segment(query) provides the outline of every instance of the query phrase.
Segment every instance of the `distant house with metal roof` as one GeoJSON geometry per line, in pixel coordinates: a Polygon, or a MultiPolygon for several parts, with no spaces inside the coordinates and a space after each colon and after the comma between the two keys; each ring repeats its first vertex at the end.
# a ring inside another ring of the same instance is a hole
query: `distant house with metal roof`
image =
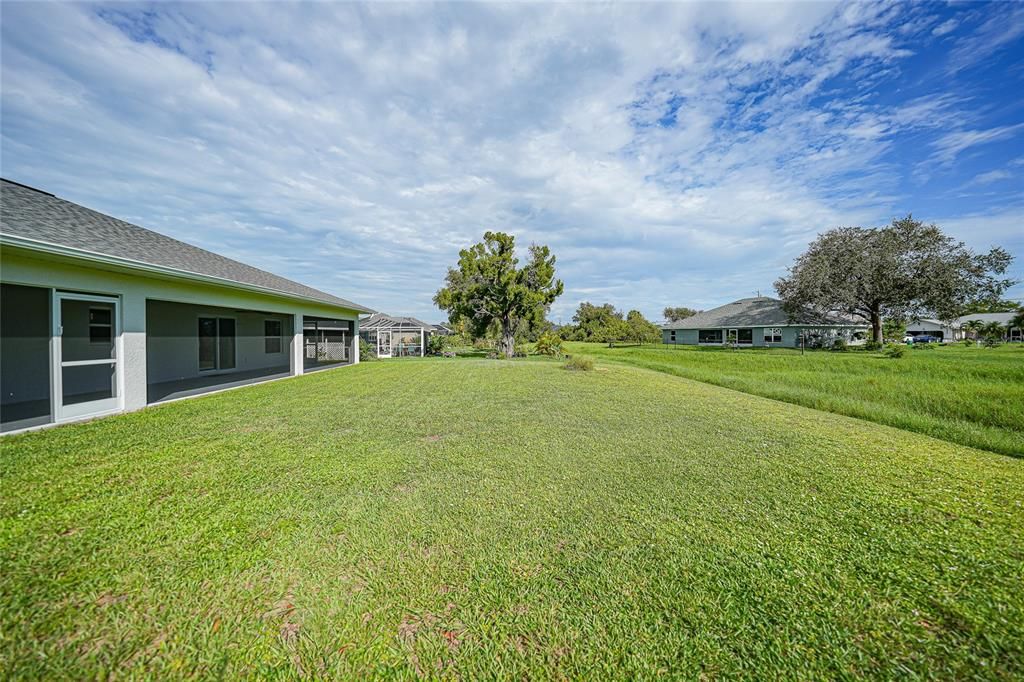
{"type": "Polygon", "coordinates": [[[962,338],[963,334],[963,327],[969,322],[978,321],[984,324],[995,322],[1007,328],[1003,338],[1012,342],[1020,342],[1024,341],[1024,329],[1017,327],[1009,327],[1011,321],[1015,316],[1019,314],[1019,310],[1011,312],[981,313],[970,314],[959,317],[955,323],[962,338]]]}
{"type": "MultiPolygon", "coordinates": [[[[1006,328],[1018,312],[997,312],[995,313],[976,313],[964,315],[947,323],[933,318],[923,318],[912,321],[906,325],[907,334],[913,337],[924,335],[934,336],[945,342],[958,340],[967,337],[963,326],[969,322],[976,321],[985,324],[996,322],[1006,328]]],[[[1018,342],[1024,340],[1024,330],[1015,327],[1007,328],[1004,338],[1009,341],[1018,342]]]]}
{"type": "Polygon", "coordinates": [[[374,349],[378,358],[405,357],[421,357],[425,355],[426,344],[432,334],[439,333],[434,325],[412,317],[393,316],[381,313],[376,313],[360,321],[360,337],[374,349]]]}
{"type": "Polygon", "coordinates": [[[1008,325],[1013,318],[1018,314],[1018,311],[1013,311],[1009,312],[981,313],[968,314],[961,316],[957,319],[957,324],[961,326],[965,323],[976,320],[985,323],[997,322],[1004,326],[1008,325]]]}
{"type": "Polygon", "coordinates": [[[10,431],[136,409],[158,402],[358,362],[358,314],[372,312],[361,305],[70,202],[50,193],[7,180],[0,182],[0,431],[10,431]]]}
{"type": "Polygon", "coordinates": [[[803,336],[805,343],[819,343],[830,344],[832,340],[839,338],[849,341],[856,335],[866,331],[868,326],[855,320],[832,315],[808,311],[794,318],[784,309],[781,300],[768,297],[752,297],[738,300],[662,326],[663,342],[667,344],[720,346],[732,341],[741,346],[760,347],[798,347],[803,336]]]}

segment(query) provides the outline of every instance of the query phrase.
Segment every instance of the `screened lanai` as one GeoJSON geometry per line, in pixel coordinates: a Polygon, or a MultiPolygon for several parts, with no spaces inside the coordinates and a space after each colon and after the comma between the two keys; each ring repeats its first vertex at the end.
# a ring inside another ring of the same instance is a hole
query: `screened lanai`
{"type": "Polygon", "coordinates": [[[146,323],[147,333],[146,354],[147,402],[155,403],[258,382],[290,375],[289,343],[292,336],[292,316],[273,312],[188,304],[150,299],[146,305],[146,323]]]}
{"type": "Polygon", "coordinates": [[[351,342],[353,338],[352,321],[306,316],[303,323],[304,353],[304,369],[308,371],[350,363],[353,361],[351,342]]]}
{"type": "Polygon", "coordinates": [[[432,325],[411,317],[400,317],[377,313],[360,321],[359,334],[362,340],[366,341],[375,351],[378,358],[405,357],[422,357],[425,353],[426,344],[434,329],[432,325]]]}

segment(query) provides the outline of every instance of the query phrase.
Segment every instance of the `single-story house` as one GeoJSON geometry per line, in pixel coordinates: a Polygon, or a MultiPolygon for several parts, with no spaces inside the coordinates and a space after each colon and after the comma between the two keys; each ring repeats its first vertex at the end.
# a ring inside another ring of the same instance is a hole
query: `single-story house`
{"type": "MultiPolygon", "coordinates": [[[[995,321],[1004,327],[1007,327],[1012,319],[1019,313],[1015,312],[999,312],[997,313],[978,313],[965,315],[958,318],[957,324],[961,331],[961,337],[963,337],[963,329],[964,325],[971,321],[979,321],[984,324],[988,324],[995,321]]],[[[1024,329],[1017,327],[1007,330],[1004,334],[1005,339],[1012,342],[1020,342],[1024,341],[1024,329]]]]}
{"type": "MultiPolygon", "coordinates": [[[[1017,312],[999,312],[997,313],[975,313],[961,316],[947,324],[935,319],[924,319],[914,320],[906,326],[907,334],[911,336],[929,335],[938,337],[945,342],[955,341],[967,337],[967,332],[964,328],[965,324],[971,321],[978,321],[984,324],[996,322],[1006,327],[1017,312]]],[[[1004,336],[1007,341],[1018,342],[1024,341],[1024,330],[1018,328],[1006,329],[1004,336]]]]}
{"type": "Polygon", "coordinates": [[[925,335],[936,337],[945,342],[952,341],[959,337],[960,327],[958,323],[954,322],[950,324],[946,324],[936,319],[928,318],[922,318],[911,322],[906,325],[906,334],[912,337],[925,335]]]}
{"type": "Polygon", "coordinates": [[[437,333],[433,325],[411,317],[402,317],[392,316],[381,313],[375,313],[369,317],[361,319],[359,325],[359,336],[375,349],[378,358],[424,356],[427,341],[432,334],[437,333]]]}
{"type": "Polygon", "coordinates": [[[112,217],[19,183],[2,179],[0,183],[0,429],[5,432],[138,409],[153,403],[358,362],[358,315],[372,311],[360,305],[112,217]]]}
{"type": "Polygon", "coordinates": [[[850,341],[857,335],[867,331],[867,325],[854,320],[809,311],[795,319],[785,311],[781,301],[768,297],[752,297],[738,300],[678,321],[665,323],[662,328],[663,342],[667,344],[692,345],[723,345],[733,338],[738,345],[756,347],[799,347],[802,334],[806,345],[829,344],[838,337],[850,341]]]}

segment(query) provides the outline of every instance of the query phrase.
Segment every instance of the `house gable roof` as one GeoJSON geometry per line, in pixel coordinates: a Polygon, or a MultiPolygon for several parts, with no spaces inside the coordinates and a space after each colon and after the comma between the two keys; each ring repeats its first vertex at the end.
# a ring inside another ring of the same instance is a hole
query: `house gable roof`
{"type": "Polygon", "coordinates": [[[102,256],[121,259],[172,271],[183,276],[194,275],[222,280],[227,286],[238,285],[362,312],[373,312],[366,307],[158,233],[98,212],[39,190],[0,178],[0,237],[13,237],[72,250],[76,255],[87,259],[102,256]]]}
{"type": "Polygon", "coordinates": [[[675,322],[666,323],[662,328],[667,330],[742,327],[809,325],[838,326],[863,326],[855,321],[838,317],[809,311],[795,319],[786,312],[780,300],[768,297],[752,297],[738,300],[675,322]]]}
{"type": "Polygon", "coordinates": [[[426,331],[433,331],[436,326],[411,317],[392,316],[381,313],[375,313],[368,317],[360,320],[360,329],[380,329],[403,328],[413,328],[422,329],[426,331]]]}
{"type": "Polygon", "coordinates": [[[1008,324],[1011,319],[1019,313],[1015,312],[981,313],[970,314],[959,317],[957,321],[957,325],[962,325],[970,321],[977,320],[984,323],[997,322],[1004,325],[1008,324]]]}

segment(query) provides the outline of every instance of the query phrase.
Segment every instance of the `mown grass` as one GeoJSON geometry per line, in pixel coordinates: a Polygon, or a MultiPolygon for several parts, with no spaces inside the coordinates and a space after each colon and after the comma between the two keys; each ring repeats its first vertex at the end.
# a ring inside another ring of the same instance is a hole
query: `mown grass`
{"type": "Polygon", "coordinates": [[[1024,498],[1023,462],[890,428],[625,366],[600,366],[593,372],[566,372],[558,362],[427,359],[371,363],[192,400],[98,421],[9,438],[0,442],[0,670],[4,679],[239,677],[646,678],[657,676],[842,678],[846,676],[1018,679],[1024,672],[1024,498]]]}
{"type": "Polygon", "coordinates": [[[1017,344],[991,349],[954,346],[910,349],[904,357],[895,360],[876,352],[854,351],[843,353],[817,351],[801,354],[797,349],[728,349],[679,346],[649,346],[610,348],[602,344],[568,343],[567,351],[642,367],[792,403],[890,425],[968,446],[1024,457],[1024,346],[1017,344]]]}

